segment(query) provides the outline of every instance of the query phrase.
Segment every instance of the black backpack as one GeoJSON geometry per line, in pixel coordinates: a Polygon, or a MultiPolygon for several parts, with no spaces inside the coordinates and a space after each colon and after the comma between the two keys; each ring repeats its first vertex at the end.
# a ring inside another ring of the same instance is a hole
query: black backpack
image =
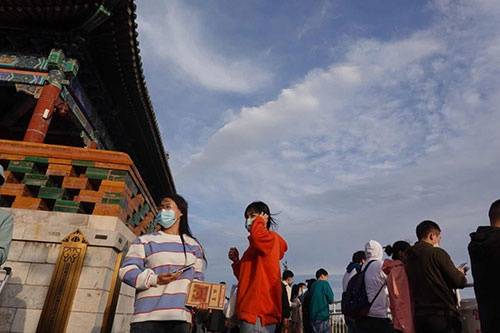
{"type": "Polygon", "coordinates": [[[365,277],[365,273],[369,266],[374,260],[368,262],[364,269],[360,272],[354,275],[349,281],[345,292],[342,293],[341,310],[343,315],[353,318],[359,318],[367,315],[373,303],[377,298],[386,283],[379,290],[371,302],[369,302],[366,290],[365,277]]]}

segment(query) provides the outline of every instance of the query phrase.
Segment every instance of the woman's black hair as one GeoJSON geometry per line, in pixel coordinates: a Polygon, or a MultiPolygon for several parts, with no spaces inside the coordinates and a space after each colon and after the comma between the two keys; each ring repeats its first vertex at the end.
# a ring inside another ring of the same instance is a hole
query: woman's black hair
{"type": "Polygon", "coordinates": [[[244,216],[246,220],[251,214],[259,214],[263,213],[267,215],[268,215],[269,218],[267,224],[267,229],[274,229],[278,226],[274,218],[272,217],[276,214],[271,214],[270,210],[268,206],[268,205],[261,201],[255,201],[248,205],[245,211],[244,216]]]}
{"type": "Polygon", "coordinates": [[[310,279],[306,280],[307,287],[308,291],[311,290],[312,286],[314,283],[314,282],[318,281],[314,278],[312,279],[310,279]]]}
{"type": "Polygon", "coordinates": [[[396,241],[392,246],[388,244],[385,248],[385,251],[387,255],[392,256],[392,259],[396,260],[400,260],[402,259],[401,254],[405,252],[406,252],[407,249],[411,247],[411,246],[408,242],[404,241],[396,241]]]}
{"type": "Polygon", "coordinates": [[[300,284],[295,284],[292,286],[291,295],[291,301],[294,301],[298,296],[298,295],[300,288],[300,284]]]}
{"type": "Polygon", "coordinates": [[[206,263],[207,261],[204,250],[200,243],[193,235],[189,226],[188,219],[188,204],[186,200],[181,196],[176,194],[165,195],[164,199],[169,198],[173,200],[178,208],[182,214],[180,218],[179,225],[179,233],[183,247],[185,257],[187,257],[185,245],[184,234],[190,237],[196,241],[202,250],[203,258],[206,263]]]}

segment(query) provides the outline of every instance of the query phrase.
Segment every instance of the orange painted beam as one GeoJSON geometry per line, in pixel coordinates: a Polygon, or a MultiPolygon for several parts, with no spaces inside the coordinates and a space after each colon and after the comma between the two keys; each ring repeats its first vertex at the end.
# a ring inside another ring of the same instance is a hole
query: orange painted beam
{"type": "Polygon", "coordinates": [[[0,154],[22,155],[27,156],[34,156],[72,160],[81,160],[107,163],[124,164],[130,166],[134,165],[131,158],[125,153],[113,151],[99,150],[58,145],[54,145],[22,141],[0,140],[0,154]]]}
{"type": "Polygon", "coordinates": [[[11,73],[27,75],[34,75],[39,76],[48,77],[48,73],[46,72],[41,72],[26,70],[15,69],[9,68],[0,68],[0,73],[11,73]]]}

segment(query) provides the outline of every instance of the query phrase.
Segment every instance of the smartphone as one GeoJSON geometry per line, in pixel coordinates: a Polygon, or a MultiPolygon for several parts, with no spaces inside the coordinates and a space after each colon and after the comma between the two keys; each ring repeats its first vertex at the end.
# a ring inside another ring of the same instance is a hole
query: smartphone
{"type": "Polygon", "coordinates": [[[182,267],[170,273],[174,274],[180,272],[184,272],[194,266],[194,263],[191,264],[183,267],[182,267]]]}

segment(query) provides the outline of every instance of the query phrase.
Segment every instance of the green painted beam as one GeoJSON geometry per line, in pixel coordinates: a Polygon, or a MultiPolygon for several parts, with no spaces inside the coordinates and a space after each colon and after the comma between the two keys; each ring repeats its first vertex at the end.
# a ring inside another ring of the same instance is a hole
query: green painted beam
{"type": "Polygon", "coordinates": [[[23,182],[24,184],[34,186],[47,186],[49,182],[49,176],[39,174],[31,173],[27,173],[24,175],[23,182]]]}
{"type": "Polygon", "coordinates": [[[90,167],[88,167],[85,174],[89,179],[102,179],[100,180],[108,179],[108,175],[110,171],[111,170],[106,169],[90,167]]]}
{"type": "Polygon", "coordinates": [[[44,164],[48,164],[49,162],[49,158],[36,156],[28,156],[24,158],[24,161],[28,161],[38,163],[44,164]]]}
{"type": "Polygon", "coordinates": [[[84,160],[72,160],[71,164],[75,166],[93,167],[95,164],[95,162],[94,161],[84,160]]]}
{"type": "Polygon", "coordinates": [[[35,162],[27,161],[10,161],[8,166],[7,169],[12,172],[26,173],[30,173],[33,171],[34,163],[35,162]]]}
{"type": "Polygon", "coordinates": [[[53,187],[41,186],[38,194],[38,198],[47,199],[62,199],[62,198],[64,194],[64,189],[60,188],[53,187]]]}
{"type": "Polygon", "coordinates": [[[53,211],[66,212],[74,213],[78,213],[80,209],[80,204],[81,203],[72,201],[57,199],[55,203],[53,210],[53,211]]]}

